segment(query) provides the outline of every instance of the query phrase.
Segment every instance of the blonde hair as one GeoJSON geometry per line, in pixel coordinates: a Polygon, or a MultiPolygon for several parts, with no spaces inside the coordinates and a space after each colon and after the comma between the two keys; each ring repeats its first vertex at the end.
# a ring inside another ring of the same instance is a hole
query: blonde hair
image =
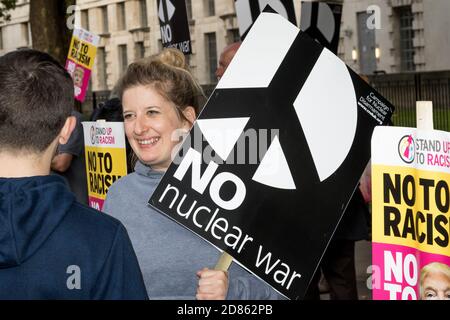
{"type": "Polygon", "coordinates": [[[162,52],[154,56],[154,59],[156,59],[164,63],[175,67],[182,68],[188,71],[189,71],[189,68],[184,54],[179,50],[175,48],[165,48],[162,52]]]}
{"type": "Polygon", "coordinates": [[[442,273],[443,274],[450,280],[450,266],[447,265],[442,263],[437,262],[433,262],[426,265],[426,266],[421,269],[420,278],[420,295],[422,298],[424,289],[423,287],[423,283],[425,279],[428,275],[429,273],[438,272],[442,273]]]}
{"type": "Polygon", "coordinates": [[[174,103],[177,107],[177,112],[181,118],[183,116],[182,111],[189,106],[193,106],[197,116],[206,101],[206,98],[201,87],[196,81],[188,70],[183,53],[176,49],[170,48],[166,48],[159,54],[148,58],[142,59],[129,65],[125,73],[119,81],[118,90],[119,97],[122,98],[125,91],[130,88],[141,85],[146,86],[151,86],[166,99],[174,103]]]}

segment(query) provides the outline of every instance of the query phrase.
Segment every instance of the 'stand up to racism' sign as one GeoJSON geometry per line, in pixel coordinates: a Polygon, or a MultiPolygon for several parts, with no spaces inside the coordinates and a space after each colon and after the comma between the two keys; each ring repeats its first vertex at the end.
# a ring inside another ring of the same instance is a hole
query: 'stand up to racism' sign
{"type": "Polygon", "coordinates": [[[86,170],[88,186],[89,206],[101,211],[109,188],[114,182],[127,174],[126,148],[123,122],[83,122],[84,137],[85,145],[86,170]]]}
{"type": "Polygon", "coordinates": [[[450,247],[449,243],[450,229],[450,134],[442,131],[425,131],[408,128],[389,128],[377,128],[373,136],[372,145],[373,236],[373,298],[387,300],[450,299],[450,247]]]}
{"type": "Polygon", "coordinates": [[[235,260],[289,298],[298,299],[303,297],[323,253],[347,205],[370,156],[370,140],[374,126],[388,122],[394,108],[389,103],[353,72],[337,57],[277,13],[261,13],[212,95],[190,134],[182,143],[179,153],[150,199],[150,204],[171,218],[231,255],[235,260]]]}

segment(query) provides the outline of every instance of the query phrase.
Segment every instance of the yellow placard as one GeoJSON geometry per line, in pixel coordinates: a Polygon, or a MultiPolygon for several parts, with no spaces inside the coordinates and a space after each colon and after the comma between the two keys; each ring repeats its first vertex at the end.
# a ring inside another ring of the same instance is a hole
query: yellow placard
{"type": "Polygon", "coordinates": [[[87,179],[89,196],[95,197],[101,199],[105,199],[109,187],[116,181],[127,174],[127,166],[125,149],[119,148],[102,148],[85,146],[85,153],[87,173],[87,179]]]}
{"type": "Polygon", "coordinates": [[[68,56],[69,59],[83,66],[88,69],[92,70],[97,51],[97,47],[81,40],[74,35],[72,38],[68,56]]]}
{"type": "Polygon", "coordinates": [[[398,166],[372,165],[373,197],[373,242],[395,244],[416,248],[422,251],[450,256],[449,238],[450,234],[449,194],[450,174],[439,172],[428,171],[398,166]]]}

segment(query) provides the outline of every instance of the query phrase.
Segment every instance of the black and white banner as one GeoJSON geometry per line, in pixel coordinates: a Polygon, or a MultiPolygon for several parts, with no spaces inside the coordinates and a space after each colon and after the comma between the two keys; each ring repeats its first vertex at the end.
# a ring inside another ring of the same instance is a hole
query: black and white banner
{"type": "Polygon", "coordinates": [[[238,21],[240,36],[243,41],[251,27],[258,17],[260,13],[264,10],[267,5],[271,7],[275,12],[281,15],[290,21],[295,25],[297,25],[294,7],[293,0],[235,0],[235,8],[238,21]]]}
{"type": "Polygon", "coordinates": [[[184,0],[157,0],[158,5],[157,5],[159,21],[160,23],[161,39],[163,47],[174,47],[186,54],[191,54],[192,50],[186,5],[184,0]]]}
{"type": "Polygon", "coordinates": [[[387,123],[393,111],[392,105],[347,67],[340,59],[278,14],[262,13],[241,46],[176,157],[149,201],[152,206],[234,257],[236,261],[291,299],[302,299],[328,243],[340,220],[370,156],[370,143],[373,127],[387,123]],[[254,160],[255,146],[257,155],[254,160]]]}
{"type": "Polygon", "coordinates": [[[321,2],[311,2],[301,1],[301,8],[300,29],[318,41],[324,46],[334,53],[337,54],[340,32],[342,12],[342,4],[321,2]]]}

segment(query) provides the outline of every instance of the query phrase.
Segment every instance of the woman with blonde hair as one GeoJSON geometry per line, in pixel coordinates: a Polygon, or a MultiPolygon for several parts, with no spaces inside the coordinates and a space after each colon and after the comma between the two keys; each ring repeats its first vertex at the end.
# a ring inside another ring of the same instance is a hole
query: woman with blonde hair
{"type": "Polygon", "coordinates": [[[263,282],[233,262],[229,272],[212,270],[219,258],[219,251],[210,244],[146,204],[172,161],[171,157],[173,150],[179,142],[172,139],[172,134],[177,130],[189,130],[203,105],[204,97],[200,87],[185,68],[164,63],[163,59],[151,58],[130,65],[121,80],[119,95],[122,100],[125,129],[128,140],[138,158],[134,173],[120,179],[109,190],[103,211],[117,218],[126,226],[136,252],[150,299],[197,299],[201,300],[224,299],[276,299],[279,295],[263,282]]]}

